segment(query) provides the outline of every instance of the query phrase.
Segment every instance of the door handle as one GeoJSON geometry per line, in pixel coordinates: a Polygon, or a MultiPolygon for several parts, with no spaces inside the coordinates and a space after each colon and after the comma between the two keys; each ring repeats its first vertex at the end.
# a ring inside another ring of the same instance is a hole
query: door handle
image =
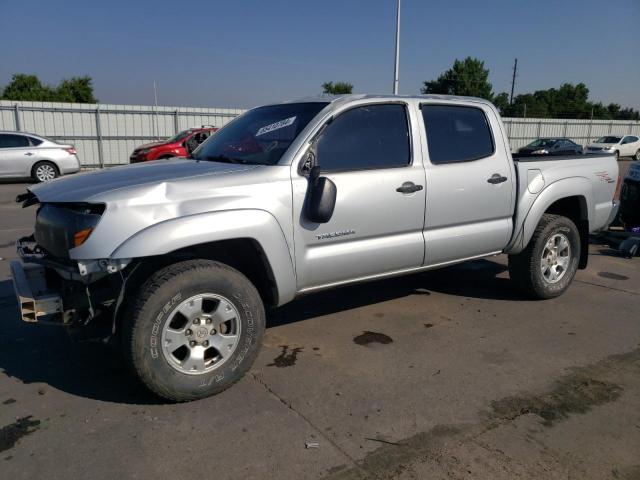
{"type": "Polygon", "coordinates": [[[495,173],[488,179],[487,180],[488,183],[493,184],[497,184],[505,182],[508,180],[507,177],[501,175],[497,173],[495,173]]]}
{"type": "Polygon", "coordinates": [[[35,155],[31,152],[28,152],[23,155],[30,156],[35,155]]]}
{"type": "Polygon", "coordinates": [[[413,193],[419,191],[423,189],[423,185],[417,185],[412,182],[404,182],[401,186],[396,189],[397,192],[405,194],[408,193],[413,193]]]}

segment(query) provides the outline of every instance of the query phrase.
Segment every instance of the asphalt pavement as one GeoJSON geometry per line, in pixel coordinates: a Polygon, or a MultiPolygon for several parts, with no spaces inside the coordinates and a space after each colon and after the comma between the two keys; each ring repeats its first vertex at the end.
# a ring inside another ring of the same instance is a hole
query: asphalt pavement
{"type": "Polygon", "coordinates": [[[32,231],[34,208],[21,210],[11,201],[26,185],[0,183],[0,342],[0,478],[17,479],[207,478],[350,479],[354,478],[639,479],[640,471],[640,258],[624,259],[597,238],[592,241],[589,268],[580,272],[564,296],[548,301],[525,301],[510,284],[504,255],[427,273],[329,291],[303,298],[270,313],[264,346],[251,372],[234,387],[213,398],[185,404],[166,404],[149,395],[131,379],[118,355],[101,344],[72,344],[63,329],[20,323],[7,270],[15,239],[32,231]]]}

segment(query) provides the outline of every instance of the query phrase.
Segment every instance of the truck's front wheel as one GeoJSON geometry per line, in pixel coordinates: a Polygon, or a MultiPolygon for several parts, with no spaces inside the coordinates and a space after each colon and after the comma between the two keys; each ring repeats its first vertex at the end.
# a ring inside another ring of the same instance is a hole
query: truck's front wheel
{"type": "Polygon", "coordinates": [[[265,316],[263,304],[255,287],[243,274],[221,263],[205,260],[190,260],[170,265],[153,274],[138,291],[136,298],[126,313],[123,328],[123,349],[137,377],[155,394],[173,401],[187,401],[202,398],[219,393],[240,379],[251,366],[258,352],[265,327],[265,316]]]}
{"type": "Polygon", "coordinates": [[[509,256],[509,267],[510,277],[523,292],[532,298],[545,299],[556,297],[560,295],[567,289],[576,273],[579,264],[581,244],[578,230],[575,224],[569,219],[561,215],[544,214],[533,235],[528,245],[521,253],[509,256]]]}

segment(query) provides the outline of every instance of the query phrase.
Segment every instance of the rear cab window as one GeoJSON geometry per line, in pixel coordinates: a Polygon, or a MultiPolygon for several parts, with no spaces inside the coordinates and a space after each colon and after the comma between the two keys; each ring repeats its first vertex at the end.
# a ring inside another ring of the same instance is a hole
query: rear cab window
{"type": "Polygon", "coordinates": [[[486,114],[481,108],[468,106],[433,104],[421,104],[421,110],[425,127],[430,161],[434,165],[474,161],[494,155],[495,145],[492,132],[486,114]]]}

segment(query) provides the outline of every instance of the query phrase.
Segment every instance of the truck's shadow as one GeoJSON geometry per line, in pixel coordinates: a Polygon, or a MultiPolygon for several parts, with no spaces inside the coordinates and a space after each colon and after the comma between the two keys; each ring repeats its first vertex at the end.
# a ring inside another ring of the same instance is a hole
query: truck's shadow
{"type": "MultiPolygon", "coordinates": [[[[25,324],[19,320],[17,305],[13,297],[11,282],[6,280],[0,283],[0,371],[26,384],[43,383],[73,395],[105,401],[132,404],[152,404],[161,402],[137,384],[128,372],[122,360],[115,350],[104,345],[92,343],[77,344],[71,341],[62,327],[25,324]]],[[[413,295],[429,295],[432,291],[451,295],[502,300],[521,300],[519,296],[511,286],[508,279],[495,277],[506,269],[496,262],[482,260],[442,270],[328,291],[302,298],[270,313],[268,321],[269,327],[291,323],[358,307],[413,295]]]]}

